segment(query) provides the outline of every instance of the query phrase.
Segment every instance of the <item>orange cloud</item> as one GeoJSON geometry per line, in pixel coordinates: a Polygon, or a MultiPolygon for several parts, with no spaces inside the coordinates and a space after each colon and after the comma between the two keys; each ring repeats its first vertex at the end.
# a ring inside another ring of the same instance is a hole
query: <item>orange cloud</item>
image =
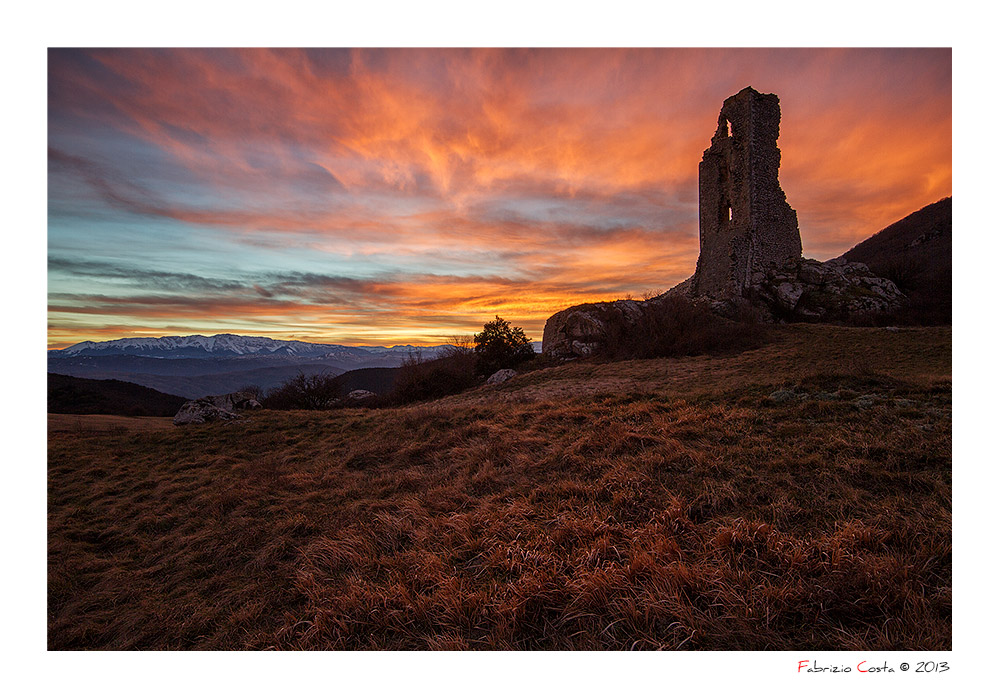
{"type": "Polygon", "coordinates": [[[243,245],[323,255],[342,268],[358,258],[388,259],[399,273],[371,278],[370,296],[341,296],[344,306],[300,298],[237,301],[222,295],[197,302],[174,297],[166,303],[143,293],[92,306],[53,295],[51,341],[82,339],[68,321],[95,315],[108,318],[103,325],[85,324],[85,332],[114,332],[123,327],[228,327],[243,313],[278,337],[287,327],[337,338],[383,332],[363,324],[379,323],[386,337],[421,341],[460,329],[468,332],[496,313],[518,319],[538,337],[545,317],[572,303],[668,287],[691,275],[697,255],[697,167],[724,99],[748,84],[781,97],[782,184],[799,217],[805,254],[823,259],[837,255],[891,222],[951,192],[951,83],[949,50],[580,49],[206,50],[94,50],[56,56],[50,71],[50,165],[89,186],[105,208],[211,231],[243,245]],[[132,171],[94,143],[108,129],[149,148],[156,166],[132,171]],[[419,274],[430,265],[453,265],[452,274],[419,274]]]}

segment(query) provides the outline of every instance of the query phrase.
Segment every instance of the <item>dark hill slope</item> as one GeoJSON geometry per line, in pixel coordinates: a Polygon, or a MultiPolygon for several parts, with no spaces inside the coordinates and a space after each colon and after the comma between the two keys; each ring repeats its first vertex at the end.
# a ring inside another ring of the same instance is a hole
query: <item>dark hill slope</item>
{"type": "Polygon", "coordinates": [[[93,380],[49,373],[48,378],[48,412],[68,414],[104,414],[134,416],[173,416],[187,399],[183,397],[167,394],[139,385],[117,380],[93,380]]]}
{"type": "Polygon", "coordinates": [[[391,393],[394,387],[397,376],[400,370],[398,367],[389,367],[385,368],[363,368],[345,372],[338,377],[341,383],[342,390],[345,394],[355,390],[367,390],[380,395],[385,395],[391,393]]]}
{"type": "Polygon", "coordinates": [[[948,197],[925,207],[894,223],[856,246],[843,255],[847,260],[866,263],[875,274],[892,280],[910,298],[903,320],[920,324],[946,324],[951,322],[952,249],[952,199],[948,197]]]}
{"type": "MultiPolygon", "coordinates": [[[[234,392],[251,385],[257,386],[265,391],[278,386],[300,373],[311,375],[321,373],[340,374],[341,370],[336,366],[314,363],[252,368],[241,371],[190,376],[178,375],[165,375],[141,373],[121,373],[110,370],[105,371],[95,370],[88,378],[105,379],[116,377],[129,382],[171,394],[185,396],[191,399],[234,392]]],[[[64,370],[76,373],[74,368],[68,368],[64,370]]]]}

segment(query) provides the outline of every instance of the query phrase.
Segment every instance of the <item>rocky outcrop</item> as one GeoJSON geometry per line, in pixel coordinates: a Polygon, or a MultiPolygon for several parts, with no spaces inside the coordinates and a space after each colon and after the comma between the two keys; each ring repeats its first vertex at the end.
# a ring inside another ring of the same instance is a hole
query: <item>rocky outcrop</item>
{"type": "Polygon", "coordinates": [[[609,342],[612,346],[679,318],[709,311],[722,304],[705,299],[694,299],[675,289],[650,299],[640,301],[631,299],[578,305],[557,313],[547,320],[543,333],[543,352],[551,356],[564,359],[589,357],[602,352],[609,342]]]}
{"type": "Polygon", "coordinates": [[[239,419],[239,415],[216,405],[206,398],[185,402],[173,419],[173,425],[200,424],[214,422],[226,422],[239,419]]]}
{"type": "Polygon", "coordinates": [[[874,275],[863,263],[849,262],[842,257],[825,262],[802,259],[767,272],[764,279],[750,288],[750,296],[757,304],[766,306],[774,318],[794,320],[821,320],[836,321],[856,319],[866,315],[876,315],[888,313],[901,304],[905,298],[892,281],[874,275]]]}
{"type": "Polygon", "coordinates": [[[207,396],[202,399],[210,402],[214,405],[225,410],[234,412],[246,410],[262,409],[262,404],[256,399],[255,394],[248,391],[240,391],[221,395],[211,396],[207,396]]]}
{"type": "Polygon", "coordinates": [[[647,301],[621,300],[617,301],[577,305],[559,312],[548,319],[543,330],[543,353],[562,358],[588,357],[598,352],[610,326],[627,327],[634,325],[646,313],[647,301]]]}
{"type": "Polygon", "coordinates": [[[190,401],[181,406],[173,420],[174,425],[199,424],[214,422],[226,422],[241,418],[237,411],[255,410],[263,407],[251,392],[235,392],[227,394],[205,397],[190,401]]]}
{"type": "Polygon", "coordinates": [[[368,390],[358,389],[350,392],[346,397],[345,401],[349,403],[355,403],[369,400],[375,398],[377,394],[368,390]]]}

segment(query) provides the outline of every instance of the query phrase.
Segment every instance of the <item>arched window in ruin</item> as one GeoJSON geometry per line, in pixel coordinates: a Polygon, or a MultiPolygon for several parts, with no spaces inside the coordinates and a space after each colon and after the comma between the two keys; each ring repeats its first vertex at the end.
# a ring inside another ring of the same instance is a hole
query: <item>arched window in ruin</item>
{"type": "Polygon", "coordinates": [[[732,123],[731,121],[727,119],[726,121],[727,129],[727,135],[728,137],[732,137],[732,123]]]}

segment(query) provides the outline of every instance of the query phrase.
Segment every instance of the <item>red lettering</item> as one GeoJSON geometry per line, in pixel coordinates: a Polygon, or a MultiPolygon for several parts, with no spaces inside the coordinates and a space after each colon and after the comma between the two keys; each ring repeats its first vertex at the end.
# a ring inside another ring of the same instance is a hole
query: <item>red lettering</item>
{"type": "Polygon", "coordinates": [[[862,670],[860,666],[864,664],[868,661],[861,661],[857,666],[858,671],[861,672],[866,672],[864,673],[870,672],[867,670],[862,670]]]}
{"type": "Polygon", "coordinates": [[[800,660],[799,663],[798,668],[798,672],[800,672],[804,665],[808,665],[809,661],[810,660],[800,660]]]}

